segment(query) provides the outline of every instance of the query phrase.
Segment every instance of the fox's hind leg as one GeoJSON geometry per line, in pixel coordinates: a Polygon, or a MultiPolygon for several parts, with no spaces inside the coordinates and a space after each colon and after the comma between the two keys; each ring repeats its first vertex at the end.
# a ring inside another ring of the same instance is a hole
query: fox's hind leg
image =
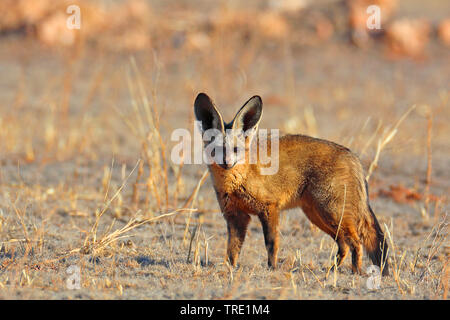
{"type": "Polygon", "coordinates": [[[361,243],[355,245],[352,251],[352,269],[353,273],[363,274],[362,273],[362,263],[363,247],[361,243]]]}
{"type": "Polygon", "coordinates": [[[348,255],[350,248],[344,236],[340,236],[336,241],[336,242],[338,246],[338,251],[336,255],[336,263],[333,262],[329,269],[330,271],[334,271],[335,267],[340,267],[348,255]]]}
{"type": "Polygon", "coordinates": [[[236,267],[238,258],[245,238],[248,225],[250,221],[250,217],[249,214],[241,212],[237,212],[239,213],[227,214],[224,215],[227,222],[228,236],[227,253],[227,257],[230,264],[234,267],[236,267]]]}
{"type": "Polygon", "coordinates": [[[277,263],[277,256],[279,245],[279,235],[278,231],[279,219],[279,212],[275,210],[261,213],[258,216],[261,222],[263,230],[265,242],[266,247],[268,255],[268,264],[269,268],[276,269],[277,263]]]}
{"type": "Polygon", "coordinates": [[[348,232],[349,236],[348,240],[350,241],[352,248],[352,269],[353,273],[363,274],[362,273],[362,265],[363,247],[362,242],[355,229],[356,228],[349,228],[348,232]]]}
{"type": "Polygon", "coordinates": [[[338,247],[338,251],[336,257],[336,264],[338,267],[342,265],[343,262],[347,256],[350,248],[346,241],[344,237],[340,237],[337,241],[338,247]]]}

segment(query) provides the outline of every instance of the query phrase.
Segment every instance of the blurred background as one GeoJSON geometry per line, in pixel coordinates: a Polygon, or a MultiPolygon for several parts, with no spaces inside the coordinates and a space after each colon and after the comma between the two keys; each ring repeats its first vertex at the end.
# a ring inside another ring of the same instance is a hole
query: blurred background
{"type": "MultiPolygon", "coordinates": [[[[218,1],[153,1],[139,0],[97,1],[5,0],[0,2],[0,106],[2,110],[0,137],[3,161],[20,158],[29,161],[45,158],[63,159],[78,154],[95,157],[91,150],[119,153],[122,147],[119,140],[126,132],[123,121],[113,124],[117,108],[125,115],[131,110],[126,73],[130,71],[132,56],[141,75],[144,89],[161,111],[161,121],[174,127],[187,126],[192,119],[192,101],[198,91],[208,92],[220,106],[232,108],[224,111],[226,117],[231,117],[235,110],[249,95],[261,94],[274,124],[287,131],[297,131],[340,140],[354,136],[352,130],[370,116],[376,117],[399,114],[412,104],[426,104],[438,109],[448,99],[450,34],[450,2],[443,0],[422,1],[418,0],[342,0],[218,1]],[[367,7],[374,4],[380,7],[381,30],[367,30],[367,7]],[[72,12],[65,12],[71,4],[80,7],[80,29],[66,28],[72,12]],[[115,127],[114,133],[104,128],[115,127]],[[283,112],[271,112],[282,108],[283,112]]],[[[375,120],[368,125],[377,128],[375,120]]]]}

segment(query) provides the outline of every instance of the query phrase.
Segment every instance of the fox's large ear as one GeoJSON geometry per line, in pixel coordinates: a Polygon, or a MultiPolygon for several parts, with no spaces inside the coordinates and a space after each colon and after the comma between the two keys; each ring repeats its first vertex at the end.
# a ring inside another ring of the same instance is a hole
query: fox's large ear
{"type": "Polygon", "coordinates": [[[262,100],[260,96],[254,96],[248,100],[238,112],[234,118],[232,128],[235,129],[240,129],[245,132],[250,129],[254,128],[256,129],[261,119],[262,113],[262,100]]]}
{"type": "Polygon", "coordinates": [[[213,102],[209,97],[209,96],[204,93],[199,93],[195,100],[194,104],[194,108],[196,119],[201,122],[201,128],[203,132],[209,129],[216,129],[224,133],[224,126],[222,116],[216,108],[213,102]]]}

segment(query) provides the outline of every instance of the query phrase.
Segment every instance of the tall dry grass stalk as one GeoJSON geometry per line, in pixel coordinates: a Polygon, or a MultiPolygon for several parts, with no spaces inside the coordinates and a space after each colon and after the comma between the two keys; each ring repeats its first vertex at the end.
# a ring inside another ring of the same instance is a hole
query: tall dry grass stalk
{"type": "MultiPolygon", "coordinates": [[[[395,282],[396,282],[399,291],[403,296],[405,293],[401,285],[400,274],[400,265],[397,258],[396,251],[396,247],[390,230],[386,224],[384,224],[384,228],[390,243],[390,252],[389,256],[391,257],[392,264],[392,270],[395,282]]],[[[393,230],[393,228],[390,229],[393,230]]]]}
{"type": "Polygon", "coordinates": [[[446,213],[442,218],[442,220],[437,222],[433,227],[431,231],[425,240],[425,244],[432,238],[429,248],[425,265],[425,269],[424,273],[430,272],[430,266],[431,262],[438,252],[441,247],[445,244],[448,237],[448,232],[449,222],[447,216],[449,215],[446,213]]]}
{"type": "MultiPolygon", "coordinates": [[[[144,175],[144,164],[138,169],[138,175],[133,188],[133,193],[132,197],[134,205],[137,206],[139,201],[139,187],[145,186],[146,192],[145,207],[145,213],[148,213],[157,208],[163,208],[167,210],[176,203],[175,197],[178,191],[171,196],[169,189],[169,168],[165,143],[161,134],[157,104],[156,84],[159,78],[159,68],[157,71],[157,76],[151,92],[151,100],[147,94],[138,68],[134,58],[131,58],[130,63],[131,66],[126,75],[127,83],[131,98],[131,104],[133,113],[131,118],[126,116],[116,107],[116,110],[130,130],[140,143],[141,147],[141,155],[147,168],[147,176],[144,175]]],[[[181,166],[178,167],[177,174],[177,178],[181,179],[181,166]]]]}
{"type": "Polygon", "coordinates": [[[400,118],[392,128],[385,128],[383,135],[379,139],[377,145],[376,153],[374,158],[369,167],[368,172],[366,176],[366,181],[368,181],[373,172],[377,167],[379,159],[381,152],[384,148],[394,137],[398,131],[399,126],[410,113],[412,111],[417,107],[414,105],[408,109],[400,118]]]}
{"type": "Polygon", "coordinates": [[[426,115],[427,119],[427,163],[426,180],[425,193],[424,191],[425,201],[425,211],[427,215],[427,217],[431,214],[429,213],[430,191],[431,178],[432,170],[432,153],[431,146],[432,124],[432,115],[431,110],[429,110],[426,115]]]}
{"type": "MultiPolygon", "coordinates": [[[[202,186],[205,180],[208,176],[210,171],[206,170],[205,170],[202,175],[196,187],[189,198],[188,198],[186,202],[182,208],[187,208],[190,204],[192,210],[193,206],[194,207],[197,196],[201,186],[202,186]]],[[[186,241],[186,237],[189,230],[189,228],[192,216],[191,212],[190,212],[186,220],[186,223],[183,239],[184,244],[186,241]]]]}
{"type": "Polygon", "coordinates": [[[422,266],[423,268],[422,272],[418,275],[416,282],[417,283],[424,281],[430,281],[434,282],[432,287],[435,289],[434,298],[437,298],[442,291],[443,300],[447,300],[449,280],[448,282],[449,274],[448,266],[449,262],[448,253],[445,252],[448,242],[448,230],[449,224],[448,217],[448,213],[445,213],[442,217],[442,219],[434,224],[431,231],[423,241],[421,246],[417,250],[412,263],[411,261],[411,268],[412,272],[415,272],[416,266],[422,266]],[[445,261],[441,269],[433,271],[433,265],[440,260],[439,254],[442,249],[443,246],[444,248],[445,261]],[[420,255],[420,251],[428,247],[428,253],[420,255]],[[424,263],[420,263],[421,257],[427,257],[424,263]]]}
{"type": "Polygon", "coordinates": [[[373,141],[376,137],[378,133],[382,126],[382,122],[383,121],[379,120],[377,126],[377,127],[373,133],[369,138],[363,147],[360,152],[360,156],[362,157],[366,152],[369,147],[372,143],[373,141]]]}
{"type": "MultiPolygon", "coordinates": [[[[110,206],[113,201],[117,198],[122,190],[125,186],[128,180],[135,170],[141,161],[142,160],[138,160],[135,166],[126,178],[113,196],[106,202],[107,198],[111,177],[110,173],[108,180],[105,184],[107,185],[105,192],[105,203],[102,210],[96,212],[96,218],[94,223],[90,231],[87,235],[84,242],[85,251],[88,252],[87,248],[88,248],[93,244],[97,243],[97,233],[99,225],[100,220],[103,215],[110,206]]],[[[115,162],[113,160],[112,164],[111,171],[115,162]]],[[[112,228],[112,224],[110,228],[112,228]]],[[[114,219],[113,222],[114,224],[114,219]]]]}

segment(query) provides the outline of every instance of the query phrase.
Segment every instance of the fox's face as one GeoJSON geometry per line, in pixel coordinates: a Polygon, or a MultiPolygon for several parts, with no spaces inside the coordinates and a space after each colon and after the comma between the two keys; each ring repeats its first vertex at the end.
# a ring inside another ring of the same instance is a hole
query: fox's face
{"type": "Polygon", "coordinates": [[[242,164],[246,162],[250,153],[252,139],[254,138],[262,115],[262,101],[259,96],[255,96],[248,100],[244,105],[237,113],[233,120],[229,123],[224,122],[221,115],[210,98],[205,93],[200,93],[197,97],[194,104],[195,114],[196,118],[199,123],[204,143],[204,150],[207,163],[219,165],[222,169],[231,169],[237,164],[242,164]]]}

